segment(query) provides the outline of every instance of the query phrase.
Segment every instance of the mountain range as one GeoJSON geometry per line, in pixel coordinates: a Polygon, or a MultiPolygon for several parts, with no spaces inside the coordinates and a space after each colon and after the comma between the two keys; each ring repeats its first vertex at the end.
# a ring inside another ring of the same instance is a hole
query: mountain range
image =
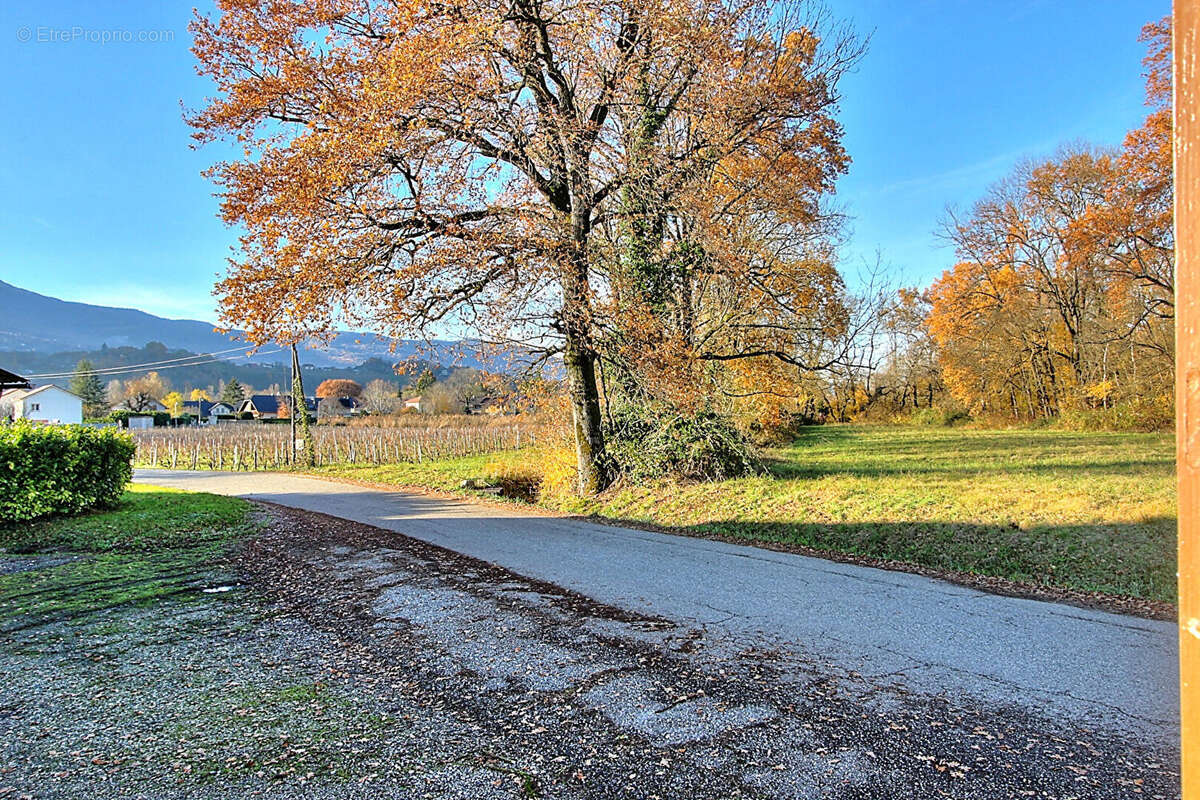
{"type": "MultiPolygon", "coordinates": [[[[169,349],[200,353],[216,353],[241,363],[282,364],[290,362],[290,353],[279,348],[269,347],[248,357],[238,358],[243,353],[233,349],[244,343],[239,330],[221,334],[211,322],[167,319],[131,308],[117,308],[63,300],[40,294],[0,281],[0,351],[47,354],[124,347],[140,348],[150,342],[159,342],[169,349]]],[[[340,331],[328,344],[321,342],[306,346],[301,354],[302,362],[315,367],[350,367],[372,359],[382,359],[395,362],[418,358],[450,365],[480,367],[480,361],[460,343],[451,341],[418,342],[397,339],[393,350],[391,341],[367,332],[340,331]]]]}

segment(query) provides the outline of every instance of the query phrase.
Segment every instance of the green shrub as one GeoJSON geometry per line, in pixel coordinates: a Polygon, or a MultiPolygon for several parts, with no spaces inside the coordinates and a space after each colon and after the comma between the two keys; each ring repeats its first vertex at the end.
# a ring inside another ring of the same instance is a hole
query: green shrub
{"type": "Polygon", "coordinates": [[[1123,432],[1146,431],[1168,431],[1173,429],[1175,421],[1173,399],[1170,395],[1135,399],[1104,409],[1064,409],[1054,426],[1074,431],[1114,431],[1123,432]]]}
{"type": "Polygon", "coordinates": [[[728,418],[712,412],[684,415],[665,407],[652,407],[629,404],[614,410],[607,434],[608,453],[616,470],[631,480],[638,481],[670,476],[698,480],[721,480],[761,472],[761,463],[753,447],[739,432],[728,418]]]}
{"type": "Polygon", "coordinates": [[[957,424],[962,424],[970,421],[971,417],[965,409],[953,407],[938,407],[936,408],[924,408],[914,411],[910,418],[913,424],[935,427],[951,427],[957,424]]]}
{"type": "Polygon", "coordinates": [[[115,429],[77,426],[39,426],[20,421],[11,425],[0,426],[0,523],[33,519],[52,514],[72,514],[98,507],[109,507],[117,504],[132,473],[131,463],[136,448],[131,437],[115,429]]]}

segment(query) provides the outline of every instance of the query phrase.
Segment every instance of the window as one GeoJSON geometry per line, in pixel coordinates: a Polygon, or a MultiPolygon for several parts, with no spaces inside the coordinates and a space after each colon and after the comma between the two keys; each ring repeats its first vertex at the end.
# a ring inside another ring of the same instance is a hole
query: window
{"type": "Polygon", "coordinates": [[[40,409],[40,404],[38,403],[33,403],[30,407],[31,412],[32,411],[39,411],[40,409]]]}

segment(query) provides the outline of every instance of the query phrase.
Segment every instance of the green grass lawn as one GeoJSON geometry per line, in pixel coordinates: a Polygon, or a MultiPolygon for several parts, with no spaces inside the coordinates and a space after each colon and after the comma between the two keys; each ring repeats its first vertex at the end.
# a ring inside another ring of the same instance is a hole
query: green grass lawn
{"type": "Polygon", "coordinates": [[[149,604],[160,598],[194,589],[209,577],[204,573],[234,539],[250,531],[249,504],[239,499],[139,485],[130,486],[117,508],[80,515],[0,526],[0,624],[7,628],[73,617],[126,604],[149,604]]]}
{"type": "MultiPolygon", "coordinates": [[[[749,542],[769,542],[905,562],[928,567],[1007,578],[1029,583],[1175,602],[1175,502],[1173,437],[1169,434],[1087,433],[1056,431],[946,429],[869,426],[826,426],[807,429],[791,446],[768,451],[769,475],[705,484],[619,485],[597,498],[546,498],[543,504],[555,510],[658,525],[696,534],[717,534],[749,542]]],[[[537,454],[527,451],[414,464],[324,467],[316,472],[367,481],[455,490],[463,478],[485,476],[499,464],[535,460],[537,454]]]]}

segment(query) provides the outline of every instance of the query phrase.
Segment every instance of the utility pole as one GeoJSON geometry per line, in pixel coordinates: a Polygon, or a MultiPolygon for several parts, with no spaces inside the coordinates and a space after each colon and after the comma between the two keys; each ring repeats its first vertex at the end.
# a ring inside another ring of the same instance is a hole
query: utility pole
{"type": "MultiPolygon", "coordinates": [[[[292,397],[291,407],[289,415],[290,439],[290,463],[294,465],[296,461],[296,405],[295,388],[297,384],[297,378],[299,370],[298,363],[298,356],[295,344],[291,344],[291,375],[292,397]]],[[[303,398],[300,398],[302,404],[303,398]]]]}
{"type": "Polygon", "coordinates": [[[1175,0],[1173,21],[1174,215],[1176,250],[1176,416],[1178,501],[1178,578],[1180,666],[1182,789],[1184,800],[1200,800],[1200,335],[1200,139],[1200,87],[1195,70],[1200,52],[1200,0],[1175,0]]]}
{"type": "Polygon", "coordinates": [[[292,443],[293,463],[297,463],[296,458],[296,415],[300,413],[299,426],[299,438],[301,442],[302,454],[299,462],[302,466],[311,467],[315,465],[315,444],[311,433],[304,393],[302,372],[298,358],[296,344],[291,344],[293,384],[292,382],[292,412],[290,416],[292,431],[292,443]]]}

